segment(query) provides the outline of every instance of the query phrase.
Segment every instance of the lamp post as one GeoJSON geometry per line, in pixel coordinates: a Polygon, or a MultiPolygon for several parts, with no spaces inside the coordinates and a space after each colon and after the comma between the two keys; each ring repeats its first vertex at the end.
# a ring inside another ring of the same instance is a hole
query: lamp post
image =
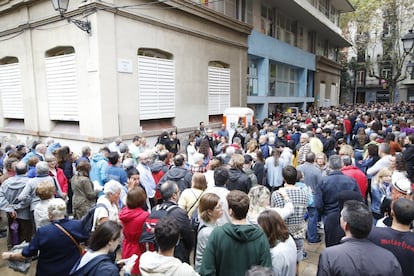
{"type": "MultiPolygon", "coordinates": [[[[401,42],[402,41],[405,54],[407,55],[413,50],[414,46],[414,34],[412,28],[405,36],[401,38],[401,42]]],[[[411,61],[411,60],[407,63],[406,68],[407,72],[412,78],[414,75],[414,65],[411,61]]]]}
{"type": "Polygon", "coordinates": [[[408,34],[401,38],[401,40],[403,44],[404,51],[407,55],[413,49],[414,43],[414,34],[412,29],[410,29],[408,34]]]}
{"type": "Polygon", "coordinates": [[[64,13],[68,10],[69,0],[51,0],[53,6],[56,11],[59,11],[61,18],[67,19],[68,22],[73,23],[79,28],[84,31],[90,34],[91,30],[91,24],[89,21],[85,21],[69,18],[71,17],[65,17],[64,13]]]}

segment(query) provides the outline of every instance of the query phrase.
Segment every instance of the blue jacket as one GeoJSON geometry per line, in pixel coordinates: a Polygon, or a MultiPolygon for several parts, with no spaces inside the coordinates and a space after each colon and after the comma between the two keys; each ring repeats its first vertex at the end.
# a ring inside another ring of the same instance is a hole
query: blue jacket
{"type": "Polygon", "coordinates": [[[335,211],[339,211],[338,196],[342,191],[347,190],[351,190],[360,193],[360,190],[358,186],[356,181],[352,178],[343,174],[342,172],[338,171],[332,171],[329,175],[322,177],[320,182],[317,188],[318,190],[315,194],[314,203],[320,214],[327,215],[335,211]]]}
{"type": "Polygon", "coordinates": [[[82,267],[78,269],[79,264],[81,259],[79,259],[72,269],[69,275],[74,276],[82,276],[80,275],[87,276],[85,275],[92,276],[120,276],[119,271],[117,266],[112,262],[111,258],[107,255],[98,255],[82,267]]]}
{"type": "MultiPolygon", "coordinates": [[[[65,233],[52,223],[38,229],[30,244],[22,250],[22,255],[26,257],[34,256],[39,253],[36,274],[40,276],[68,275],[73,266],[81,256],[77,246],[74,243],[65,233]]],[[[81,226],[80,221],[76,220],[61,219],[63,220],[55,221],[58,223],[65,229],[79,242],[85,241],[88,238],[84,236],[81,226]]]]}
{"type": "Polygon", "coordinates": [[[125,170],[120,167],[111,165],[109,165],[106,170],[106,178],[104,182],[106,183],[107,182],[110,180],[115,180],[122,184],[122,185],[126,185],[128,180],[125,170]]]}
{"type": "Polygon", "coordinates": [[[98,153],[92,157],[91,163],[90,178],[92,182],[97,181],[98,181],[99,184],[103,186],[105,182],[106,176],[106,170],[108,166],[108,160],[105,156],[100,153],[98,153]]]}

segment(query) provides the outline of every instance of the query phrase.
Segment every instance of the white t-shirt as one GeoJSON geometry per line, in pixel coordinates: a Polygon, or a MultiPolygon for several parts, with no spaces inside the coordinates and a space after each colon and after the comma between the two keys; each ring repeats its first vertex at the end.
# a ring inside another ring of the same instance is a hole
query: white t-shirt
{"type": "Polygon", "coordinates": [[[103,207],[98,207],[95,209],[94,218],[94,224],[92,228],[92,231],[94,231],[97,225],[98,226],[99,225],[99,221],[103,218],[108,218],[109,220],[119,222],[118,213],[118,208],[117,204],[112,204],[109,200],[104,194],[103,196],[99,197],[96,204],[100,203],[104,204],[106,206],[107,210],[103,207]]]}

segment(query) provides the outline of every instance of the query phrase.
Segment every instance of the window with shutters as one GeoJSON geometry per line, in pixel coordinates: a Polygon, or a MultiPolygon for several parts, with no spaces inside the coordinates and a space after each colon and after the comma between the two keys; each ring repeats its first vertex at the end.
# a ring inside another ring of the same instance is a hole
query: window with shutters
{"type": "Polygon", "coordinates": [[[215,115],[222,114],[224,110],[230,106],[230,69],[228,65],[220,62],[210,62],[208,68],[208,115],[215,115]]]}
{"type": "Polygon", "coordinates": [[[22,82],[19,62],[16,57],[5,57],[0,60],[0,91],[1,103],[3,118],[8,119],[15,119],[24,120],[24,114],[23,99],[21,82],[22,82]]]}
{"type": "Polygon", "coordinates": [[[46,52],[45,64],[46,76],[46,83],[48,100],[49,118],[54,121],[79,121],[79,102],[77,78],[76,61],[75,51],[73,47],[56,47],[46,52]]]}
{"type": "Polygon", "coordinates": [[[138,84],[139,96],[140,120],[147,120],[165,118],[171,118],[175,117],[175,67],[173,57],[171,54],[155,49],[138,49],[138,84]]]}

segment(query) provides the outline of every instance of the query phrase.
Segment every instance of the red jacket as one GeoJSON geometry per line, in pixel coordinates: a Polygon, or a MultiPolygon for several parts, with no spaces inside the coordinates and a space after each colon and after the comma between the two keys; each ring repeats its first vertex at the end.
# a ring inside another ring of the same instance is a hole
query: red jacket
{"type": "Polygon", "coordinates": [[[57,167],[56,168],[56,175],[55,175],[50,171],[49,170],[49,175],[55,178],[57,181],[60,187],[62,192],[66,194],[68,193],[68,182],[66,177],[62,169],[57,167]]]}
{"type": "Polygon", "coordinates": [[[345,130],[345,134],[350,134],[352,131],[352,124],[350,120],[348,119],[344,119],[343,122],[345,130]]]}
{"type": "Polygon", "coordinates": [[[139,240],[142,233],[143,226],[146,220],[149,215],[149,213],[140,208],[132,209],[127,208],[129,207],[124,207],[119,214],[119,218],[122,223],[123,227],[122,232],[123,230],[124,237],[122,245],[122,259],[128,258],[135,254],[139,257],[138,258],[132,270],[132,273],[139,274],[139,259],[141,255],[145,249],[140,247],[139,240]]]}
{"type": "Polygon", "coordinates": [[[343,174],[353,178],[354,179],[355,179],[358,185],[361,192],[363,198],[366,199],[365,197],[368,186],[368,181],[366,175],[359,169],[355,166],[353,165],[349,165],[351,166],[346,166],[341,169],[341,171],[343,174]]]}

